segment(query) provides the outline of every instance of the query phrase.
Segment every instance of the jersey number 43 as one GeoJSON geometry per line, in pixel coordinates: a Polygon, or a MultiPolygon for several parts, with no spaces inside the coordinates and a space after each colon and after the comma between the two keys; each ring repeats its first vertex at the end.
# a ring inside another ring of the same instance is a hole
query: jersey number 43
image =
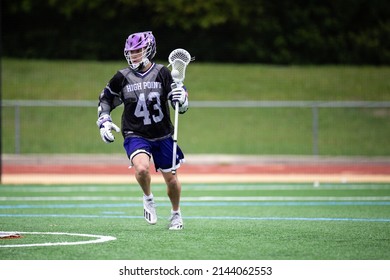
{"type": "Polygon", "coordinates": [[[139,118],[143,118],[143,121],[144,125],[148,125],[152,124],[152,120],[156,123],[160,122],[163,118],[164,114],[161,108],[160,94],[157,92],[150,92],[147,97],[147,101],[145,98],[145,94],[140,92],[137,104],[135,110],[134,115],[139,118]]]}

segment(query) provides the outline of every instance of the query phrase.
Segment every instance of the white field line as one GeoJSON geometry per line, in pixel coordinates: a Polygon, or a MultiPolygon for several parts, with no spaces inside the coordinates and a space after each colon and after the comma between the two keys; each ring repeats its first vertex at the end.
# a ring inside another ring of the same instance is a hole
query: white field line
{"type": "MultiPolygon", "coordinates": [[[[24,186],[20,186],[14,185],[7,187],[0,187],[0,195],[2,191],[10,192],[31,193],[63,193],[84,192],[126,192],[141,192],[141,187],[133,185],[125,186],[24,186]]],[[[154,186],[153,189],[162,189],[162,186],[154,186]]]]}
{"type": "Polygon", "coordinates": [[[104,236],[88,234],[71,233],[59,232],[18,232],[19,234],[34,235],[56,235],[75,236],[86,237],[95,238],[90,240],[85,241],[65,242],[57,242],[53,243],[49,242],[47,243],[25,244],[0,245],[0,247],[30,247],[45,246],[76,245],[89,244],[107,242],[107,241],[116,240],[116,238],[111,236],[104,236]]]}
{"type": "MultiPolygon", "coordinates": [[[[222,196],[203,196],[199,197],[182,197],[181,201],[390,201],[390,196],[345,196],[341,197],[335,196],[307,196],[309,197],[301,196],[246,196],[240,197],[236,196],[232,197],[222,196]]],[[[138,197],[102,196],[73,196],[69,197],[65,196],[47,196],[43,197],[0,197],[0,201],[142,201],[142,197],[138,197]]],[[[155,197],[155,201],[169,201],[168,197],[155,197]]]]}

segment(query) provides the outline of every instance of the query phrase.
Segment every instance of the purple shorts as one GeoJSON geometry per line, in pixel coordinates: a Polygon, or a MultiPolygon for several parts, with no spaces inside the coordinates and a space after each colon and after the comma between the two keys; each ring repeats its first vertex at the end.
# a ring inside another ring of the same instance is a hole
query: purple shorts
{"type": "MultiPolygon", "coordinates": [[[[152,141],[143,138],[137,137],[129,137],[125,139],[125,140],[123,145],[126,151],[127,155],[132,165],[132,160],[137,154],[141,153],[145,153],[154,159],[153,161],[157,172],[159,170],[163,172],[170,172],[172,169],[173,144],[174,142],[171,136],[165,139],[152,141]]],[[[177,145],[176,168],[179,168],[181,163],[184,162],[184,155],[180,148],[177,145]]]]}

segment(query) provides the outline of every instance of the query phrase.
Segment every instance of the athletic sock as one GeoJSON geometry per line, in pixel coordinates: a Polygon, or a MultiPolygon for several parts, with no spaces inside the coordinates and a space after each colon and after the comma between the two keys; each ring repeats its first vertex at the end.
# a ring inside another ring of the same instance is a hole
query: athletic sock
{"type": "Polygon", "coordinates": [[[144,193],[144,196],[145,200],[149,200],[154,198],[153,194],[152,193],[148,196],[147,197],[144,193]]]}
{"type": "Polygon", "coordinates": [[[180,208],[176,211],[175,211],[171,209],[171,213],[172,215],[177,214],[181,215],[180,208]]]}

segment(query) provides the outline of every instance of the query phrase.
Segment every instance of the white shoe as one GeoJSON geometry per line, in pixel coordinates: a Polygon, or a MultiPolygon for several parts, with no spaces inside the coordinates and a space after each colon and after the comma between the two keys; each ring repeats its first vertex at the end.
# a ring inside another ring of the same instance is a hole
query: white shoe
{"type": "Polygon", "coordinates": [[[144,212],[144,217],[146,221],[150,224],[156,224],[157,221],[156,206],[153,198],[149,199],[146,199],[144,196],[143,200],[144,212]]]}
{"type": "Polygon", "coordinates": [[[180,213],[175,213],[171,215],[170,220],[169,226],[169,230],[182,230],[184,226],[183,227],[183,223],[182,218],[180,213]]]}

